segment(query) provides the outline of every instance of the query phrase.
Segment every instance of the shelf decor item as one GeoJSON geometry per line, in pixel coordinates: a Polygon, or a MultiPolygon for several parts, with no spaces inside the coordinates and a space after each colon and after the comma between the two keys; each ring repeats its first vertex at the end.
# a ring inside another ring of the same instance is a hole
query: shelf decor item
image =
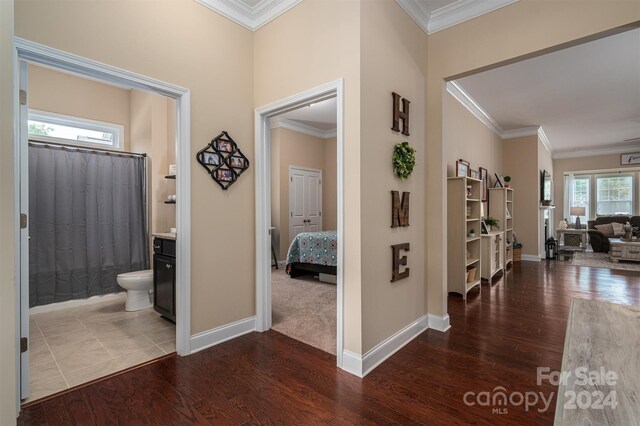
{"type": "Polygon", "coordinates": [[[490,216],[487,216],[484,220],[484,222],[489,229],[489,232],[492,232],[491,231],[494,226],[496,229],[500,229],[498,220],[490,216]]]}
{"type": "Polygon", "coordinates": [[[402,180],[406,180],[411,174],[415,166],[415,149],[409,145],[406,141],[395,145],[393,153],[393,172],[402,180]]]}
{"type": "Polygon", "coordinates": [[[469,172],[470,163],[468,161],[461,159],[460,159],[456,161],[456,177],[464,177],[468,176],[469,172]]]}
{"type": "Polygon", "coordinates": [[[488,200],[488,170],[482,167],[479,168],[480,176],[480,180],[482,181],[482,185],[481,192],[482,196],[481,201],[483,202],[487,202],[488,200]]]}
{"type": "Polygon", "coordinates": [[[223,131],[201,150],[197,153],[196,158],[199,163],[205,168],[212,178],[215,181],[225,190],[234,183],[243,172],[249,168],[249,161],[242,153],[233,139],[229,136],[227,132],[223,131]]]}
{"type": "Polygon", "coordinates": [[[504,176],[503,178],[505,185],[506,188],[509,188],[510,186],[511,177],[509,176],[504,176]]]}

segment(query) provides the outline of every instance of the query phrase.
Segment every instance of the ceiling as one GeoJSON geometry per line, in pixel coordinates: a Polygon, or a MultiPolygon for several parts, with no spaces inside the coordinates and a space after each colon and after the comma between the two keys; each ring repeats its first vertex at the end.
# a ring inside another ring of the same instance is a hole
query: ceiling
{"type": "Polygon", "coordinates": [[[589,151],[593,153],[618,152],[630,147],[640,148],[640,29],[636,29],[538,57],[459,79],[455,82],[484,112],[504,134],[519,135],[519,129],[536,129],[541,126],[548,140],[553,157],[572,156],[589,151]]]}
{"type": "Polygon", "coordinates": [[[337,101],[335,97],[321,102],[314,103],[309,106],[305,106],[278,116],[271,120],[271,128],[283,127],[314,136],[323,138],[334,137],[336,133],[337,121],[337,101]]]}

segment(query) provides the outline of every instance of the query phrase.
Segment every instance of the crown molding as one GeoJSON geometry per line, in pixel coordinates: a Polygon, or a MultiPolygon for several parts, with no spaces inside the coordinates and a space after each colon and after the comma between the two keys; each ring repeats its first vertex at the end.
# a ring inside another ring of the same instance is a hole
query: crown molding
{"type": "Polygon", "coordinates": [[[477,118],[494,133],[502,138],[504,131],[492,117],[485,111],[482,108],[463,88],[454,81],[448,81],[446,85],[447,92],[450,94],[464,106],[477,118]]]}
{"type": "Polygon", "coordinates": [[[236,23],[251,31],[255,31],[295,6],[303,0],[263,0],[258,3],[254,7],[250,7],[241,1],[235,0],[195,0],[200,4],[222,15],[236,23]]]}
{"type": "Polygon", "coordinates": [[[395,0],[398,4],[421,28],[425,33],[430,34],[437,32],[458,24],[496,10],[513,3],[519,0],[459,0],[441,8],[437,9],[430,13],[426,7],[424,1],[416,0],[395,0]]]}
{"type": "Polygon", "coordinates": [[[270,120],[270,129],[279,128],[284,128],[304,134],[315,137],[323,139],[327,139],[331,138],[336,137],[337,133],[337,129],[333,129],[324,131],[286,118],[279,117],[275,117],[270,120]]]}
{"type": "Polygon", "coordinates": [[[550,142],[547,136],[542,127],[539,127],[538,132],[537,131],[539,142],[540,140],[547,150],[552,156],[553,158],[553,150],[552,150],[550,142]]]}
{"type": "Polygon", "coordinates": [[[516,2],[519,0],[459,0],[455,2],[434,11],[430,15],[427,27],[428,29],[428,34],[434,33],[491,12],[516,2]]]}
{"type": "Polygon", "coordinates": [[[459,85],[454,81],[449,81],[446,85],[447,92],[450,94],[471,112],[473,115],[498,136],[502,139],[505,140],[521,137],[537,135],[539,139],[553,157],[553,151],[548,138],[541,126],[533,126],[510,130],[503,130],[497,122],[459,85]]]}
{"type": "Polygon", "coordinates": [[[542,129],[538,126],[534,126],[530,127],[526,127],[518,129],[508,130],[503,130],[500,134],[501,139],[510,139],[529,136],[539,135],[539,130],[542,129]]]}

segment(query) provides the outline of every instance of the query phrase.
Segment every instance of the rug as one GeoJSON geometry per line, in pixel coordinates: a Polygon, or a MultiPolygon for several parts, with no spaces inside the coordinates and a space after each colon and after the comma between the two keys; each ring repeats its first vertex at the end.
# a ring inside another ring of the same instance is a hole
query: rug
{"type": "Polygon", "coordinates": [[[611,261],[609,255],[606,253],[584,252],[575,252],[573,256],[572,264],[576,266],[583,266],[612,269],[621,270],[640,271],[640,262],[622,261],[615,263],[611,261]]]}
{"type": "Polygon", "coordinates": [[[335,284],[323,283],[310,276],[291,278],[281,269],[272,271],[272,329],[290,337],[334,355],[336,351],[336,306],[337,288],[335,284]]]}
{"type": "Polygon", "coordinates": [[[562,372],[564,380],[560,380],[555,417],[555,424],[573,425],[637,425],[640,417],[640,406],[637,400],[640,390],[640,307],[574,298],[571,304],[563,353],[562,372]],[[595,396],[585,402],[584,396],[595,396]]]}

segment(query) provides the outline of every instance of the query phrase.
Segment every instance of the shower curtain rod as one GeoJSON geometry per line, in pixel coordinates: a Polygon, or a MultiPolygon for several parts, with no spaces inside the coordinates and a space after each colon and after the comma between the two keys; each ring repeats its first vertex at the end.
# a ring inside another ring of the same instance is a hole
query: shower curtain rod
{"type": "Polygon", "coordinates": [[[81,147],[74,145],[70,145],[58,143],[37,141],[33,140],[29,140],[29,145],[40,145],[45,148],[56,149],[65,149],[78,151],[87,151],[95,153],[103,153],[107,155],[111,155],[125,157],[147,157],[147,153],[137,153],[104,149],[98,148],[91,148],[81,147]]]}

